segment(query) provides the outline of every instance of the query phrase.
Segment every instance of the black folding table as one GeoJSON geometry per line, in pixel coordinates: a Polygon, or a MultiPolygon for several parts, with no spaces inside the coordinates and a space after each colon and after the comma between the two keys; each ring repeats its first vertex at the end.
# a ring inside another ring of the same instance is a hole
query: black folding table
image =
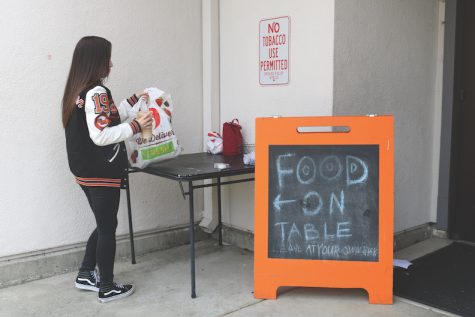
{"type": "MultiPolygon", "coordinates": [[[[144,169],[133,168],[128,170],[129,173],[141,172],[166,178],[179,182],[183,196],[188,195],[189,201],[189,224],[190,246],[191,278],[191,297],[196,298],[195,285],[195,259],[194,214],[193,191],[196,189],[208,187],[217,186],[218,206],[218,219],[219,245],[222,246],[221,196],[221,186],[231,184],[250,181],[254,180],[254,177],[250,178],[221,182],[222,177],[250,174],[254,174],[254,165],[244,165],[242,155],[234,156],[214,155],[206,153],[194,153],[192,154],[184,154],[170,160],[151,165],[144,169]],[[204,184],[194,185],[193,181],[201,181],[209,179],[217,181],[210,184],[204,184]],[[225,169],[215,167],[215,163],[225,163],[230,165],[225,169]],[[182,185],[183,181],[188,183],[188,191],[185,192],[182,185]]],[[[126,188],[130,239],[132,263],[136,264],[135,257],[130,194],[129,187],[129,176],[126,176],[124,188],[126,188]]]]}

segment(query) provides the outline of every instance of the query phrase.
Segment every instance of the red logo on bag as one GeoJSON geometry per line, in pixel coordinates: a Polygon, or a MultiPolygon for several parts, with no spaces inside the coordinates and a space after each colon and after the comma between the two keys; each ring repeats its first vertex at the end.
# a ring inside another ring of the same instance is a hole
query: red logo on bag
{"type": "Polygon", "coordinates": [[[155,100],[156,103],[169,117],[171,120],[172,115],[170,111],[167,108],[169,107],[169,103],[166,101],[161,97],[160,97],[155,100]],[[166,107],[162,107],[162,104],[166,105],[164,106],[166,107]]]}
{"type": "Polygon", "coordinates": [[[131,155],[131,159],[133,163],[136,163],[138,155],[138,151],[136,149],[131,155]]]}
{"type": "Polygon", "coordinates": [[[159,126],[161,121],[160,116],[157,110],[158,109],[153,108],[149,108],[150,111],[152,111],[154,122],[155,120],[155,124],[154,128],[158,127],[159,126]]]}

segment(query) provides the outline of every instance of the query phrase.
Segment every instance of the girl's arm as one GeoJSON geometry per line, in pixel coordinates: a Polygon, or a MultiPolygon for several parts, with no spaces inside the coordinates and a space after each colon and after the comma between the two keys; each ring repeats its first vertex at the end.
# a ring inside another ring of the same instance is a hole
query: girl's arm
{"type": "MultiPolygon", "coordinates": [[[[86,119],[90,138],[96,145],[103,146],[123,141],[129,138],[141,130],[139,122],[135,119],[129,123],[124,123],[111,127],[109,125],[111,120],[109,116],[114,115],[111,111],[110,102],[105,89],[100,86],[96,86],[96,87],[88,91],[86,95],[85,106],[86,119]]],[[[114,114],[119,116],[119,113],[114,114]]]]}
{"type": "Polygon", "coordinates": [[[130,97],[124,100],[123,99],[117,108],[119,108],[118,109],[121,121],[125,121],[129,116],[129,112],[132,107],[136,104],[141,97],[145,98],[144,99],[147,104],[149,99],[148,93],[144,92],[143,92],[132,95],[131,97],[130,97]]]}

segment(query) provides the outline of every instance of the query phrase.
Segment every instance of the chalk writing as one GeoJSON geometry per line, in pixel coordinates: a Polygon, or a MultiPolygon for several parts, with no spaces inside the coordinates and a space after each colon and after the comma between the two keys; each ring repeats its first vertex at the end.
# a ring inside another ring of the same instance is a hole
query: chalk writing
{"type": "Polygon", "coordinates": [[[368,168],[364,161],[357,157],[352,156],[348,156],[346,157],[347,167],[347,183],[348,185],[352,185],[366,182],[368,175],[368,168]],[[362,174],[359,178],[353,179],[351,177],[358,173],[357,172],[361,170],[362,168],[362,174]]]}
{"type": "Polygon", "coordinates": [[[305,215],[309,216],[313,216],[319,214],[319,212],[323,204],[322,198],[320,196],[317,191],[309,191],[305,196],[303,202],[303,208],[302,208],[305,215]]]}
{"type": "Polygon", "coordinates": [[[282,187],[283,185],[283,178],[286,174],[287,175],[293,174],[293,169],[283,169],[281,166],[281,161],[286,158],[288,158],[293,156],[295,155],[289,154],[283,154],[285,155],[280,155],[278,156],[276,161],[278,177],[279,181],[279,186],[282,187]]]}
{"type": "Polygon", "coordinates": [[[341,190],[340,197],[340,201],[339,201],[334,193],[331,193],[330,204],[330,214],[332,214],[334,210],[333,208],[333,204],[335,201],[335,203],[338,207],[342,215],[343,213],[344,215],[344,192],[345,191],[341,190]]]}
{"type": "Polygon", "coordinates": [[[327,180],[330,181],[337,178],[341,175],[343,169],[342,166],[341,162],[337,156],[335,155],[331,155],[326,157],[322,160],[322,161],[319,166],[319,171],[322,177],[327,180]]]}
{"type": "Polygon", "coordinates": [[[295,200],[282,200],[280,194],[278,194],[274,200],[273,204],[275,212],[276,211],[280,211],[283,204],[286,204],[291,203],[297,201],[295,200]]]}
{"type": "Polygon", "coordinates": [[[271,146],[269,151],[269,257],[363,261],[378,261],[379,218],[378,203],[379,147],[375,145],[311,146],[271,146]]]}
{"type": "Polygon", "coordinates": [[[300,159],[297,165],[297,177],[300,183],[305,184],[310,184],[310,183],[314,182],[316,175],[316,168],[314,160],[307,156],[305,156],[300,159]]]}

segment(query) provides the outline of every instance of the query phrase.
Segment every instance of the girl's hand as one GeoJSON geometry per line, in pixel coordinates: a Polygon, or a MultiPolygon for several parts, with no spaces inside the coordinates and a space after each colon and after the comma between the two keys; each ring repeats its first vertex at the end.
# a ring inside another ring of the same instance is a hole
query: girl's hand
{"type": "Polygon", "coordinates": [[[148,92],[144,91],[143,92],[137,93],[136,94],[137,97],[139,98],[143,97],[147,105],[149,103],[149,99],[150,99],[148,92]]]}
{"type": "Polygon", "coordinates": [[[151,112],[147,111],[148,112],[139,112],[136,119],[140,126],[142,131],[145,127],[146,128],[152,127],[152,116],[151,112]]]}

